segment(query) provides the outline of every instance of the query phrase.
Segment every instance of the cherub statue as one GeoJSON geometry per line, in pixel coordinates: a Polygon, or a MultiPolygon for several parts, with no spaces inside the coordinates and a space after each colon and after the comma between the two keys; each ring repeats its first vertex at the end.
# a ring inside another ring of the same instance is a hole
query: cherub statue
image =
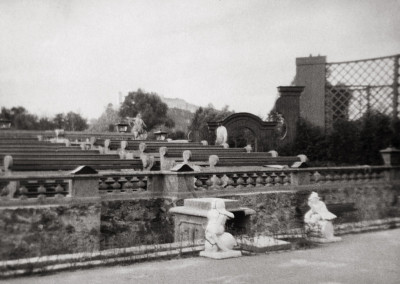
{"type": "Polygon", "coordinates": [[[233,213],[229,212],[225,209],[225,202],[221,199],[216,198],[212,201],[211,208],[207,215],[208,223],[205,232],[205,252],[217,252],[222,251],[224,252],[232,250],[235,245],[236,245],[236,241],[233,236],[229,233],[225,232],[225,223],[228,218],[234,218],[233,213]]]}
{"type": "Polygon", "coordinates": [[[312,192],[308,199],[308,203],[310,210],[305,214],[304,219],[306,232],[310,237],[315,238],[327,241],[336,241],[341,238],[334,237],[334,231],[333,226],[331,220],[335,219],[337,216],[330,212],[328,210],[324,202],[319,199],[318,193],[312,192]]]}

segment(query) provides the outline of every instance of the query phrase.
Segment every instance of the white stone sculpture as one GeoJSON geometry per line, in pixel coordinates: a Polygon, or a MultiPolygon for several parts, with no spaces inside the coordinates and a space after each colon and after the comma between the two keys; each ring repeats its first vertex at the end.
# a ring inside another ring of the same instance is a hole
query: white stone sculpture
{"type": "Polygon", "coordinates": [[[227,144],[227,140],[228,136],[226,127],[225,127],[220,124],[216,131],[216,145],[222,145],[227,144]]]}
{"type": "Polygon", "coordinates": [[[304,217],[305,227],[306,232],[310,240],[317,242],[334,242],[342,240],[340,237],[334,237],[334,229],[331,221],[337,217],[333,213],[329,212],[324,202],[319,199],[318,193],[312,192],[308,199],[308,204],[311,209],[306,213],[304,217]]]}
{"type": "Polygon", "coordinates": [[[128,118],[128,121],[131,127],[131,132],[134,136],[135,141],[136,140],[140,138],[145,132],[144,127],[145,129],[146,125],[142,119],[141,114],[139,112],[135,118],[128,118]]]}
{"type": "Polygon", "coordinates": [[[221,199],[216,198],[211,201],[211,208],[207,214],[208,222],[205,231],[205,250],[200,253],[200,256],[204,256],[218,259],[232,257],[236,257],[241,256],[241,251],[234,251],[233,248],[236,244],[235,238],[229,233],[225,232],[225,223],[228,218],[234,218],[233,214],[225,209],[225,202],[221,199]]]}

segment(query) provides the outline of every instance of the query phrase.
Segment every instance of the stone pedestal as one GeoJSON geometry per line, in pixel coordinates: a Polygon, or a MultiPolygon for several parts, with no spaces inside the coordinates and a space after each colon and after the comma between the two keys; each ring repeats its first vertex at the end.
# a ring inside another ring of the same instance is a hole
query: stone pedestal
{"type": "MultiPolygon", "coordinates": [[[[169,212],[173,214],[175,222],[174,235],[174,242],[204,240],[205,236],[204,232],[207,225],[207,214],[211,207],[211,201],[216,198],[199,198],[195,199],[184,199],[184,206],[175,207],[170,209],[169,212]]],[[[240,229],[244,231],[250,231],[250,216],[256,213],[254,210],[247,208],[240,207],[238,201],[224,198],[226,210],[233,213],[235,217],[232,225],[233,229],[240,229]]]]}
{"type": "Polygon", "coordinates": [[[222,259],[238,257],[242,256],[241,251],[237,251],[231,250],[230,251],[222,252],[215,252],[201,251],[199,255],[201,256],[210,258],[215,259],[222,259]]]}
{"type": "Polygon", "coordinates": [[[288,242],[280,240],[267,236],[258,236],[254,238],[246,238],[238,240],[238,245],[245,250],[253,252],[260,253],[275,251],[282,250],[290,250],[292,245],[288,242]]]}

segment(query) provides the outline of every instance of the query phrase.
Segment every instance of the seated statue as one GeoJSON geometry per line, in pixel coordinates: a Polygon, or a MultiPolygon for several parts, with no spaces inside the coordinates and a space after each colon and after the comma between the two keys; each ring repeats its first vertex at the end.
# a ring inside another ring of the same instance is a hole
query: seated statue
{"type": "Polygon", "coordinates": [[[329,212],[324,202],[319,199],[318,193],[312,192],[308,199],[308,204],[311,209],[306,213],[304,217],[305,227],[306,232],[308,236],[316,240],[320,240],[322,242],[337,241],[342,238],[334,237],[334,229],[331,221],[337,217],[333,213],[329,212]]]}
{"type": "Polygon", "coordinates": [[[233,236],[229,233],[225,232],[225,223],[228,218],[234,218],[233,213],[229,212],[225,209],[225,204],[223,200],[217,198],[212,201],[211,208],[207,215],[208,223],[205,232],[205,251],[208,252],[231,251],[236,244],[236,241],[233,236]]]}

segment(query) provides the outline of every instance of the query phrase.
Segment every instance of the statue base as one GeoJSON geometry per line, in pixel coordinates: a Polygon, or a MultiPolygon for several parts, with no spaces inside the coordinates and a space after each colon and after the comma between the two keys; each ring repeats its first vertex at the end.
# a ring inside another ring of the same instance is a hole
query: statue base
{"type": "Polygon", "coordinates": [[[259,253],[269,252],[273,251],[284,250],[290,250],[291,248],[291,243],[266,236],[258,236],[254,238],[246,238],[240,239],[237,241],[241,248],[248,251],[259,253]]]}
{"type": "Polygon", "coordinates": [[[342,238],[340,237],[325,238],[313,237],[309,237],[306,239],[312,242],[319,243],[329,243],[338,242],[342,240],[342,238]]]}
{"type": "Polygon", "coordinates": [[[222,251],[216,252],[202,251],[200,252],[200,256],[201,256],[214,259],[220,259],[233,258],[242,256],[242,255],[241,251],[230,250],[228,251],[222,251]]]}

